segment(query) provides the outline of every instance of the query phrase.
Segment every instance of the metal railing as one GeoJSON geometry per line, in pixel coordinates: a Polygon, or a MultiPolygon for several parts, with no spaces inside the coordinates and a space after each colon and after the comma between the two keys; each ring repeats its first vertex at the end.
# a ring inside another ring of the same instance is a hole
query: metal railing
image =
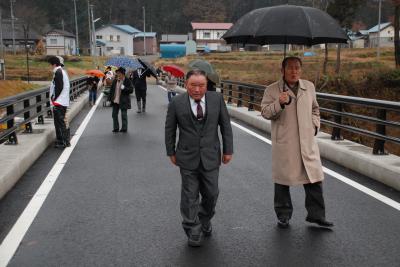
{"type": "MultiPolygon", "coordinates": [[[[7,144],[18,144],[17,133],[21,126],[25,127],[25,133],[33,133],[32,121],[37,118],[37,124],[44,124],[44,114],[48,117],[52,117],[52,113],[50,105],[50,96],[49,87],[43,88],[20,94],[0,100],[0,125],[6,124],[6,128],[4,130],[0,130],[0,141],[8,140],[7,144]]],[[[87,77],[83,77],[70,81],[70,100],[73,101],[83,92],[87,89],[87,77]]]]}
{"type": "MultiPolygon", "coordinates": [[[[322,124],[332,127],[331,140],[342,140],[341,130],[352,132],[358,135],[370,137],[374,138],[373,154],[381,155],[385,154],[384,146],[386,141],[400,145],[400,138],[396,136],[391,136],[387,135],[386,127],[400,128],[400,121],[395,121],[387,120],[387,112],[393,112],[400,116],[400,103],[396,102],[345,96],[322,93],[317,93],[317,99],[320,103],[321,119],[322,124]],[[375,131],[354,126],[349,123],[349,119],[359,122],[361,121],[371,123],[375,125],[375,131]],[[352,109],[353,106],[357,106],[360,111],[359,113],[347,112],[346,109],[352,109]],[[365,111],[372,108],[374,112],[368,112],[376,115],[374,116],[368,115],[364,115],[365,111]],[[347,118],[345,123],[343,118],[347,118]]],[[[261,110],[261,101],[265,90],[265,86],[257,85],[225,80],[221,82],[220,88],[228,103],[235,103],[239,106],[247,106],[249,111],[256,109],[261,110]]]]}

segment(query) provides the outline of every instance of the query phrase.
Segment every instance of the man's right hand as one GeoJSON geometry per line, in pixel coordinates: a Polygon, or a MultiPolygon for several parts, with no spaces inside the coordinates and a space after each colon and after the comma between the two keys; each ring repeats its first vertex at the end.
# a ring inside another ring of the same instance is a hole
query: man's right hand
{"type": "Polygon", "coordinates": [[[281,92],[279,96],[279,101],[280,105],[283,105],[288,103],[290,99],[289,93],[287,91],[285,92],[281,92]]]}
{"type": "Polygon", "coordinates": [[[173,164],[176,165],[176,157],[177,156],[173,155],[169,157],[171,158],[170,159],[173,164]]]}

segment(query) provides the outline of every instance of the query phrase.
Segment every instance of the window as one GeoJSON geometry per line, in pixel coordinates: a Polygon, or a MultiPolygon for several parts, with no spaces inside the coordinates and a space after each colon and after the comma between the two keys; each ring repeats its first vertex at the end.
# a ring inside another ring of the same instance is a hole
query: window
{"type": "Polygon", "coordinates": [[[117,35],[117,42],[121,41],[120,40],[120,35],[117,35]]]}
{"type": "Polygon", "coordinates": [[[205,39],[209,39],[211,36],[210,32],[204,32],[203,35],[204,40],[205,39]]]}
{"type": "Polygon", "coordinates": [[[113,41],[114,40],[113,35],[110,35],[110,39],[108,40],[113,41]]]}
{"type": "Polygon", "coordinates": [[[52,45],[56,45],[57,43],[57,39],[50,39],[50,44],[52,45]]]}
{"type": "Polygon", "coordinates": [[[96,39],[102,40],[102,35],[96,35],[96,39]]]}
{"type": "Polygon", "coordinates": [[[108,52],[109,51],[113,50],[113,47],[108,47],[106,48],[108,52]]]}

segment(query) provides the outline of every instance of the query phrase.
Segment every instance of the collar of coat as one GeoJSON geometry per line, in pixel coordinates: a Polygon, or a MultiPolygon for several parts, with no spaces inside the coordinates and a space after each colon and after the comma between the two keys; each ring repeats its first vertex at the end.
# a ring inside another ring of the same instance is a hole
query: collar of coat
{"type": "MultiPolygon", "coordinates": [[[[304,82],[304,80],[300,79],[299,80],[299,89],[306,90],[307,90],[307,88],[304,82]]],[[[284,85],[283,77],[279,82],[279,90],[282,91],[283,91],[284,85]]]]}

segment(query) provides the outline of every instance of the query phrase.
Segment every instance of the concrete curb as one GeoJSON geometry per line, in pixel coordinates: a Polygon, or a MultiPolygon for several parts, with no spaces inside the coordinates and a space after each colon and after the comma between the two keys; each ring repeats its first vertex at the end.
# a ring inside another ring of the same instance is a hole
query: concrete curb
{"type": "MultiPolygon", "coordinates": [[[[321,157],[325,158],[349,169],[364,175],[400,191],[400,157],[393,155],[372,155],[372,148],[347,140],[339,141],[334,141],[330,139],[330,135],[322,132],[319,132],[317,136],[317,141],[319,146],[321,157]]],[[[257,111],[249,111],[244,107],[236,107],[236,105],[227,105],[231,117],[235,118],[263,131],[270,133],[271,131],[271,122],[261,117],[261,113],[257,111]]],[[[182,93],[186,92],[186,90],[178,87],[177,92],[182,93]]]]}
{"type": "MultiPolygon", "coordinates": [[[[45,118],[44,124],[33,124],[33,134],[18,134],[18,145],[10,145],[0,144],[0,168],[1,172],[0,177],[0,200],[13,187],[24,174],[41,155],[47,148],[51,144],[55,141],[55,130],[52,118],[45,118]]],[[[84,92],[75,102],[72,102],[68,112],[68,118],[70,122],[83,108],[88,102],[88,93],[84,92]]]]}
{"type": "MultiPolygon", "coordinates": [[[[340,165],[369,177],[400,191],[400,157],[393,155],[387,155],[381,156],[372,154],[372,148],[347,140],[339,141],[334,141],[330,139],[330,135],[320,132],[317,136],[320,152],[322,157],[332,161],[340,165]]],[[[228,105],[228,111],[232,117],[242,121],[256,128],[269,133],[271,132],[271,122],[262,118],[260,112],[256,111],[248,111],[247,108],[237,107],[233,105],[228,105]]]]}

